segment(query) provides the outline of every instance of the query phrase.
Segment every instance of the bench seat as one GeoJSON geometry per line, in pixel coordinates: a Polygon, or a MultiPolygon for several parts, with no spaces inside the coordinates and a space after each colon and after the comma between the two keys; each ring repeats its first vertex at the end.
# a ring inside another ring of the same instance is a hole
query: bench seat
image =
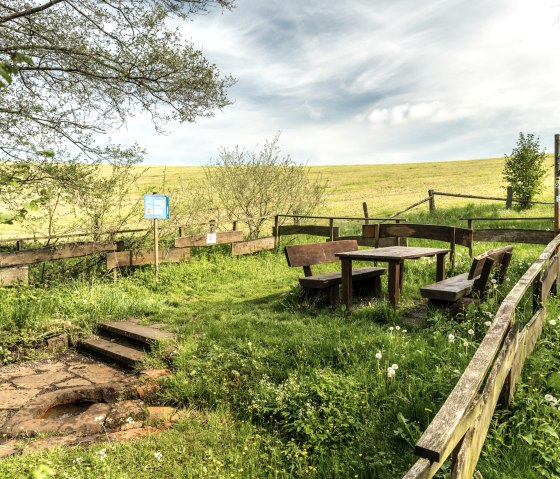
{"type": "MultiPolygon", "coordinates": [[[[341,272],[333,272],[319,275],[315,275],[302,278],[299,279],[301,286],[305,288],[321,289],[342,284],[341,283],[341,272]]],[[[359,281],[368,279],[383,275],[386,271],[386,268],[374,267],[363,267],[365,268],[354,269],[352,272],[353,281],[359,281]]]]}
{"type": "Polygon", "coordinates": [[[475,279],[468,279],[469,273],[463,273],[426,286],[421,287],[420,290],[422,297],[428,299],[441,301],[454,302],[463,297],[469,295],[472,291],[474,285],[475,279]]]}

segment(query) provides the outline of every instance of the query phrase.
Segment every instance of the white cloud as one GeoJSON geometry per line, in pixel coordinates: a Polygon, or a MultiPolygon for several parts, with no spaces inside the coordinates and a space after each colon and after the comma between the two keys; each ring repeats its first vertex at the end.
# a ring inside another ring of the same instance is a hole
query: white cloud
{"type": "Polygon", "coordinates": [[[326,6],[320,0],[271,2],[240,0],[234,12],[215,12],[180,27],[220,70],[239,78],[229,95],[235,103],[212,117],[193,124],[169,126],[170,136],[157,137],[144,117],[137,117],[120,136],[128,141],[138,139],[149,149],[147,163],[202,164],[215,157],[221,145],[251,147],[282,130],[281,147],[293,157],[314,164],[420,161],[499,156],[512,149],[519,131],[534,132],[550,150],[554,130],[560,123],[560,64],[556,50],[560,37],[559,7],[547,0],[524,1],[518,0],[443,0],[414,4],[401,0],[347,0],[326,6]]]}

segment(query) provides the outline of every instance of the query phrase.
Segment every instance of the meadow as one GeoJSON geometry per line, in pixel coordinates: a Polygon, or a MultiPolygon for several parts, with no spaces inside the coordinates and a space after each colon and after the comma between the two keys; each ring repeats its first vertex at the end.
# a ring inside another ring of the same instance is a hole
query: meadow
{"type": "MultiPolygon", "coordinates": [[[[385,300],[361,300],[353,310],[325,308],[305,298],[296,281],[302,272],[288,268],[282,251],[232,258],[227,247],[195,250],[190,264],[162,265],[159,281],[155,281],[151,267],[129,271],[115,283],[101,273],[83,279],[63,279],[47,288],[2,288],[3,307],[0,311],[0,358],[5,364],[44,353],[26,348],[47,334],[64,331],[75,337],[89,334],[100,321],[138,317],[147,323],[159,322],[178,334],[175,354],[169,355],[166,348],[153,352],[144,366],[170,365],[174,374],[163,383],[157,402],[186,408],[193,413],[166,432],[132,443],[103,443],[87,448],[59,448],[0,461],[0,478],[52,477],[69,479],[182,478],[400,478],[415,461],[412,447],[455,384],[486,331],[501,299],[544,248],[537,245],[515,245],[513,260],[505,284],[491,291],[487,300],[456,321],[437,310],[427,310],[417,288],[434,280],[434,261],[413,261],[407,267],[401,306],[394,311],[385,300]],[[389,377],[388,368],[397,365],[395,377],[389,377]]],[[[560,394],[558,368],[560,328],[557,324],[560,302],[553,298],[548,306],[549,318],[536,351],[527,363],[513,404],[496,412],[478,467],[484,478],[560,478],[560,453],[557,447],[560,413],[556,399],[560,394]]],[[[411,165],[318,168],[334,189],[325,210],[329,214],[360,215],[362,201],[367,201],[371,215],[391,213],[427,195],[427,188],[502,197],[501,160],[411,165]]],[[[404,216],[410,221],[465,225],[460,219],[469,216],[523,216],[496,203],[478,204],[446,199],[430,217],[426,204],[404,216]]],[[[471,260],[466,249],[458,248],[456,272],[468,271],[471,260]]],[[[542,206],[524,215],[551,216],[551,207],[542,206]]],[[[155,182],[162,170],[150,170],[144,181],[155,182]]],[[[492,248],[492,243],[476,243],[475,254],[492,248]]],[[[529,227],[550,228],[552,222],[542,222],[529,227]]],[[[501,227],[519,227],[518,223],[503,221],[501,227]]],[[[438,477],[445,477],[451,467],[447,463],[438,477]]],[[[298,237],[287,240],[293,242],[318,240],[298,237]]],[[[520,312],[518,319],[522,324],[528,317],[520,312]]],[[[348,232],[358,225],[346,223],[348,232]]]]}

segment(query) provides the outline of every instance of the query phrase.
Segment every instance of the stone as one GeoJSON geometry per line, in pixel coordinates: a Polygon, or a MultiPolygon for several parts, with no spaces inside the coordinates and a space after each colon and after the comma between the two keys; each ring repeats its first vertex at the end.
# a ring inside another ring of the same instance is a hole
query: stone
{"type": "Polygon", "coordinates": [[[140,380],[155,381],[162,378],[168,377],[172,374],[170,370],[165,368],[157,369],[144,370],[140,372],[140,380]]]}
{"type": "Polygon", "coordinates": [[[85,379],[79,378],[75,378],[56,384],[57,388],[76,387],[83,386],[87,386],[92,384],[91,382],[85,379]]]}
{"type": "Polygon", "coordinates": [[[22,389],[11,388],[0,391],[0,410],[18,409],[24,406],[28,401],[39,393],[41,389],[22,389]]]}
{"type": "Polygon", "coordinates": [[[136,392],[139,399],[146,400],[150,400],[155,399],[157,394],[160,389],[160,385],[152,383],[147,383],[136,387],[136,392]]]}
{"type": "Polygon", "coordinates": [[[115,368],[101,364],[96,363],[92,364],[82,364],[70,366],[69,371],[93,383],[98,384],[117,381],[123,381],[128,378],[125,373],[115,368]]]}
{"type": "Polygon", "coordinates": [[[113,406],[105,421],[106,428],[113,431],[131,429],[141,427],[147,417],[147,413],[144,407],[144,403],[139,400],[128,400],[113,404],[113,406]]]}
{"type": "Polygon", "coordinates": [[[17,386],[29,389],[43,388],[48,387],[73,377],[73,375],[64,371],[59,371],[55,372],[46,372],[15,378],[11,381],[17,386]]]}
{"type": "Polygon", "coordinates": [[[14,440],[10,440],[0,444],[0,458],[6,457],[11,455],[18,454],[22,448],[22,444],[18,441],[14,440]]]}
{"type": "Polygon", "coordinates": [[[147,407],[148,415],[147,424],[152,425],[156,425],[171,422],[176,422],[175,418],[177,411],[174,407],[157,407],[153,406],[151,407],[147,407]]]}
{"type": "Polygon", "coordinates": [[[68,347],[68,334],[63,334],[47,339],[47,349],[52,353],[60,353],[65,351],[68,347]]]}

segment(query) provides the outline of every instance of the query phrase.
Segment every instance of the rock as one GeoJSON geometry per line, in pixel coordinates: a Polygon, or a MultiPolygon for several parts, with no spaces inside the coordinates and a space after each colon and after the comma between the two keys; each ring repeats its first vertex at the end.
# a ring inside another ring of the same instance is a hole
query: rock
{"type": "Polygon", "coordinates": [[[47,340],[47,349],[52,353],[60,353],[65,351],[68,347],[68,334],[62,334],[51,338],[47,340]]]}
{"type": "Polygon", "coordinates": [[[28,401],[39,393],[41,389],[24,389],[8,388],[0,391],[0,410],[19,409],[25,405],[28,401]]]}
{"type": "Polygon", "coordinates": [[[144,407],[144,403],[139,400],[128,400],[119,402],[112,405],[112,408],[105,421],[105,427],[109,430],[115,431],[118,430],[124,430],[138,428],[142,426],[147,417],[147,413],[144,407]]]}
{"type": "Polygon", "coordinates": [[[147,381],[154,381],[158,380],[162,378],[168,377],[172,374],[170,370],[163,368],[159,369],[144,370],[140,372],[140,380],[147,381]]]}

